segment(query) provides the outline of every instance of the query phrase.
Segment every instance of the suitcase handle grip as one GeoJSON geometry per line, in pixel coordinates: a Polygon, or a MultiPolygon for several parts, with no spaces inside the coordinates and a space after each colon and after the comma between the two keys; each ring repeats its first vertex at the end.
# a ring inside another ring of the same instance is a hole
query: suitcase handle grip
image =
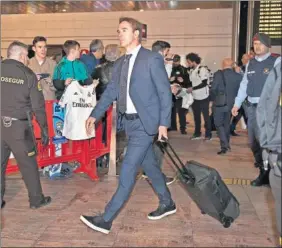
{"type": "Polygon", "coordinates": [[[190,180],[194,183],[195,182],[195,178],[193,174],[186,168],[182,161],[177,154],[170,143],[169,143],[168,139],[162,136],[160,141],[159,142],[175,166],[178,170],[181,175],[185,177],[183,174],[183,171],[188,175],[189,179],[190,180]],[[178,161],[181,166],[181,168],[179,166],[168,150],[164,145],[165,142],[167,144],[174,155],[175,157],[178,161]],[[182,167],[183,170],[181,170],[182,167]]]}

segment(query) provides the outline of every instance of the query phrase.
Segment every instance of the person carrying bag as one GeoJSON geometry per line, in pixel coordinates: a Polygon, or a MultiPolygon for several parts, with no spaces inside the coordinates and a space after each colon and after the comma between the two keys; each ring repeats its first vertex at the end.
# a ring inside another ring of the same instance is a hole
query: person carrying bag
{"type": "Polygon", "coordinates": [[[226,152],[231,150],[229,141],[230,139],[230,128],[231,110],[240,85],[242,79],[242,75],[234,71],[232,67],[234,62],[229,58],[223,59],[223,70],[219,70],[214,74],[214,78],[213,83],[211,89],[211,99],[213,102],[213,109],[214,121],[218,134],[220,141],[221,150],[216,154],[221,155],[228,153],[226,152]]]}

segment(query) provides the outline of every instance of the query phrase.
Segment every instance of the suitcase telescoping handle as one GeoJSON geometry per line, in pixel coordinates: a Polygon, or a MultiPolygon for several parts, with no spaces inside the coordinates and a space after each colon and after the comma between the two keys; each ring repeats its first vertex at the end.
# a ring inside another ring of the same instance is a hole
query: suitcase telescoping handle
{"type": "Polygon", "coordinates": [[[187,169],[182,161],[177,154],[172,146],[169,142],[167,138],[163,137],[162,136],[160,143],[162,147],[171,160],[172,162],[178,170],[181,175],[185,177],[188,175],[190,181],[195,182],[195,178],[193,174],[188,170],[187,169]],[[174,155],[175,157],[178,161],[181,166],[181,169],[180,167],[171,154],[168,150],[164,143],[166,143],[167,144],[174,155]],[[183,173],[184,171],[186,175],[183,175],[183,173]]]}

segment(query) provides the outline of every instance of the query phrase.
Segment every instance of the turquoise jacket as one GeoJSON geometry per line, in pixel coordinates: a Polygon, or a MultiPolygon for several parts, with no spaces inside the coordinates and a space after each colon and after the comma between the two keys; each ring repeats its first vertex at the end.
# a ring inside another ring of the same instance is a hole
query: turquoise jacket
{"type": "Polygon", "coordinates": [[[65,80],[69,78],[71,78],[80,82],[80,84],[84,85],[88,85],[93,83],[93,82],[87,71],[87,70],[86,66],[82,62],[78,60],[72,61],[68,60],[65,56],[62,59],[55,68],[53,76],[53,84],[57,91],[56,90],[56,95],[57,99],[60,99],[65,89],[65,80]]]}

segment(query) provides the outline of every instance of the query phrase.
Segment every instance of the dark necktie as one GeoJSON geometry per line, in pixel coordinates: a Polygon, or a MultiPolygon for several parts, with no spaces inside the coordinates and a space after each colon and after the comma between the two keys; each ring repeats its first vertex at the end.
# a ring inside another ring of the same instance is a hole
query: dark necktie
{"type": "Polygon", "coordinates": [[[123,113],[122,114],[126,112],[127,98],[127,84],[128,78],[129,62],[132,55],[133,54],[128,54],[127,56],[126,54],[121,68],[120,81],[119,97],[118,104],[119,112],[123,113]]]}

